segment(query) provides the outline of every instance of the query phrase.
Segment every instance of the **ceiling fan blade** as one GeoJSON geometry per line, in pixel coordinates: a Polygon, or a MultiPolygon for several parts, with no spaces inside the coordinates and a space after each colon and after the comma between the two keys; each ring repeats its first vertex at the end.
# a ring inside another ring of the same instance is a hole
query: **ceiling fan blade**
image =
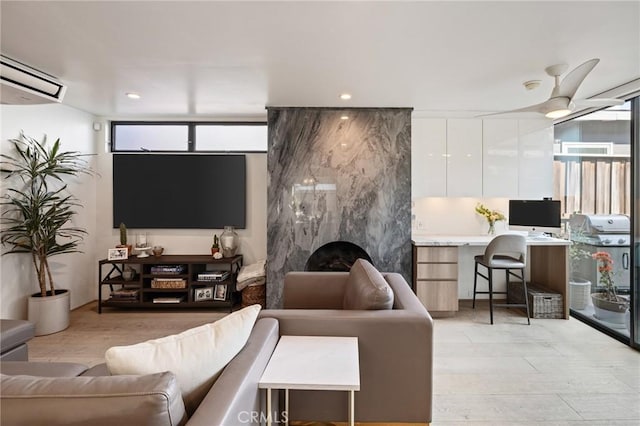
{"type": "Polygon", "coordinates": [[[582,99],[574,101],[577,107],[586,108],[595,107],[599,107],[616,106],[623,105],[625,101],[620,99],[614,98],[596,98],[592,99],[582,99]]]}
{"type": "Polygon", "coordinates": [[[574,97],[579,87],[586,77],[600,61],[598,58],[594,58],[580,65],[573,70],[564,78],[560,84],[557,96],[562,96],[571,99],[574,97]]]}
{"type": "Polygon", "coordinates": [[[500,115],[504,114],[519,113],[534,112],[539,113],[543,113],[544,106],[549,102],[547,101],[539,104],[517,109],[498,112],[486,114],[479,115],[475,117],[482,117],[500,115]]]}

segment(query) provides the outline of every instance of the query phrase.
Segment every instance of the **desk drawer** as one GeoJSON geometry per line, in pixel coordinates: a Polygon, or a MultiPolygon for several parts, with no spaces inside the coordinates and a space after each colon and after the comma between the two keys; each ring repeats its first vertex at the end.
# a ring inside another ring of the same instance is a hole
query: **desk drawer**
{"type": "Polygon", "coordinates": [[[421,262],[440,263],[438,262],[457,263],[458,261],[458,251],[457,247],[417,247],[417,262],[421,262]]]}
{"type": "Polygon", "coordinates": [[[457,281],[417,281],[417,295],[419,299],[427,309],[432,312],[454,311],[458,311],[458,288],[457,281]]]}
{"type": "Polygon", "coordinates": [[[458,272],[458,263],[426,263],[417,265],[417,280],[457,280],[458,272]]]}

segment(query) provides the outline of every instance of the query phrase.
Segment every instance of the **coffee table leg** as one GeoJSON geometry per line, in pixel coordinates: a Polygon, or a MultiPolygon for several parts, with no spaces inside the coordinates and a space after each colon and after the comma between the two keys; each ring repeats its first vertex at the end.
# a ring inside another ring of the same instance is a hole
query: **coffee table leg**
{"type": "Polygon", "coordinates": [[[353,391],[349,391],[349,422],[350,426],[354,426],[354,417],[355,419],[354,410],[354,402],[355,404],[354,397],[354,391],[352,390],[353,391]]]}
{"type": "Polygon", "coordinates": [[[285,426],[288,426],[289,424],[289,389],[285,389],[285,411],[286,415],[285,426]]]}
{"type": "Polygon", "coordinates": [[[266,406],[267,412],[267,426],[271,426],[272,424],[272,415],[271,411],[272,407],[272,399],[271,388],[267,388],[266,390],[267,396],[267,408],[266,406]]]}

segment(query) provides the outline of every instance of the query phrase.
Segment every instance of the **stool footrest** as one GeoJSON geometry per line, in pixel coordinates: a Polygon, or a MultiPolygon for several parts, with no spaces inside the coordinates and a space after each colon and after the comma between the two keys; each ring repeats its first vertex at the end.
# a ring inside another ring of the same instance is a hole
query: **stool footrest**
{"type": "Polygon", "coordinates": [[[521,307],[525,308],[528,306],[525,304],[493,304],[494,307],[521,307]]]}

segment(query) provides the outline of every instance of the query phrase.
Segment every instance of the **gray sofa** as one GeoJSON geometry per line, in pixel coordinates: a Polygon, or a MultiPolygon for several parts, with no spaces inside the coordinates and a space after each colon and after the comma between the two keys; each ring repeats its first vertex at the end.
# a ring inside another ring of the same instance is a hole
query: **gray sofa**
{"type": "MultiPolygon", "coordinates": [[[[393,272],[382,275],[393,291],[393,309],[379,310],[343,310],[348,273],[330,273],[296,272],[287,274],[284,285],[284,309],[262,311],[244,348],[227,366],[192,416],[187,420],[175,377],[170,372],[141,376],[109,376],[104,364],[90,369],[78,364],[58,364],[18,362],[0,363],[2,374],[0,394],[1,425],[57,425],[80,424],[103,425],[221,425],[228,426],[258,424],[265,414],[257,384],[281,335],[358,336],[361,388],[355,398],[356,421],[385,423],[396,422],[426,423],[431,421],[433,329],[432,319],[402,276],[393,272]]],[[[289,418],[296,420],[345,421],[347,417],[347,398],[342,392],[305,391],[299,392],[291,391],[289,418]]]]}
{"type": "Polygon", "coordinates": [[[0,322],[0,361],[26,361],[28,358],[28,351],[27,342],[34,337],[35,331],[35,327],[33,323],[23,320],[1,319],[0,322]]]}
{"type": "MultiPolygon", "coordinates": [[[[280,335],[358,336],[361,389],[355,393],[355,419],[360,422],[395,423],[429,423],[432,415],[433,320],[401,274],[383,273],[384,278],[394,293],[393,308],[389,310],[343,310],[349,273],[335,272],[290,272],[285,277],[283,296],[283,309],[261,311],[258,318],[273,318],[279,321],[280,335]]],[[[344,422],[348,418],[346,396],[341,392],[317,391],[290,391],[289,418],[293,420],[338,421],[344,422]]]]}
{"type": "Polygon", "coordinates": [[[89,369],[79,364],[55,363],[1,362],[0,367],[2,373],[0,395],[0,423],[4,426],[23,425],[27,426],[83,424],[100,425],[186,425],[194,426],[258,424],[259,416],[251,414],[263,412],[257,383],[278,341],[278,322],[273,319],[262,319],[257,321],[245,346],[227,366],[192,416],[187,419],[179,390],[174,375],[169,372],[139,376],[108,376],[104,364],[89,369]]]}

